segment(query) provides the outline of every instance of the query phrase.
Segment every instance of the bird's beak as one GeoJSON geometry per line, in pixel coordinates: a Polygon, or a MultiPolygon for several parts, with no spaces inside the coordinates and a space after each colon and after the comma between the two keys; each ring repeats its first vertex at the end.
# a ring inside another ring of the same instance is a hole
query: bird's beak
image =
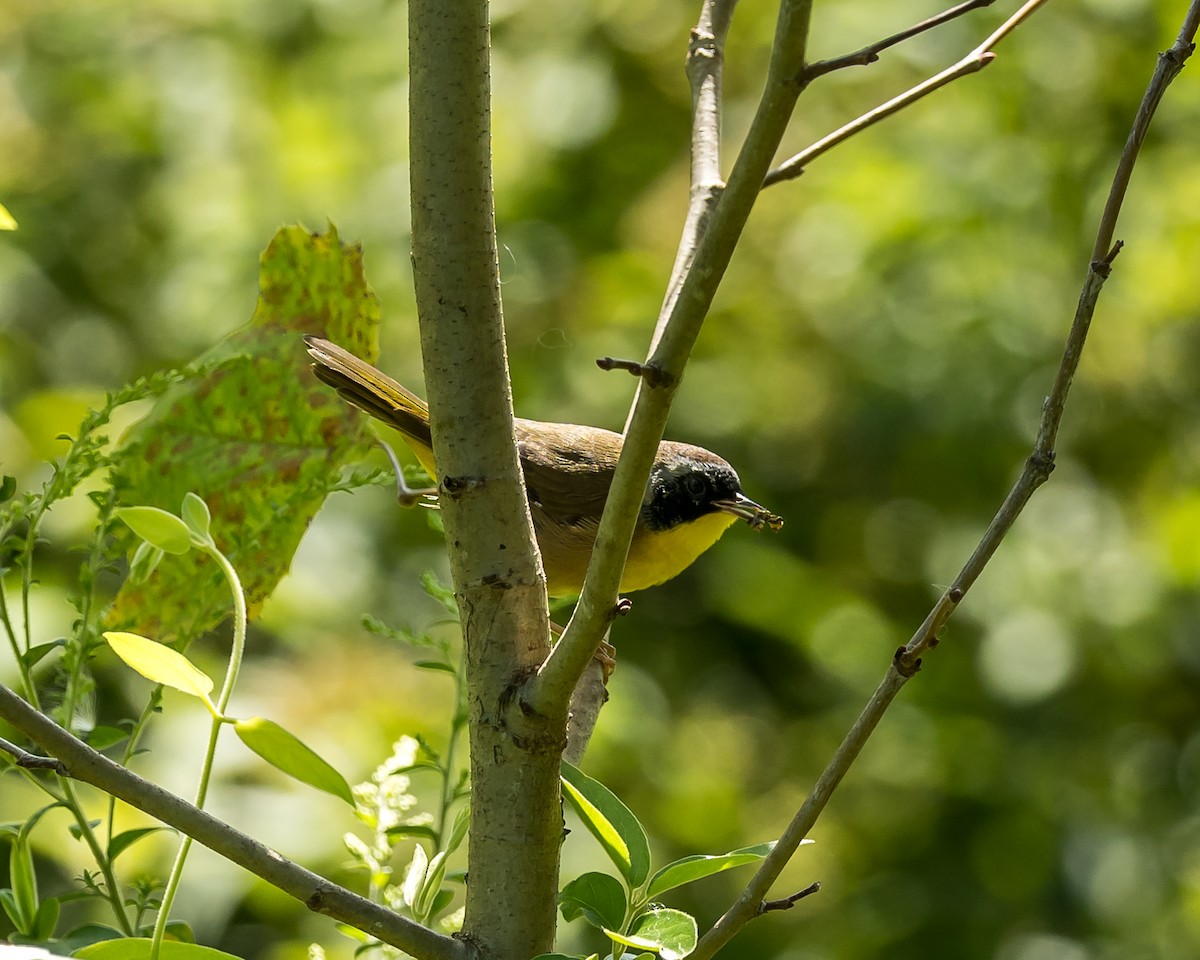
{"type": "Polygon", "coordinates": [[[739,492],[731,499],[713,501],[713,506],[740,519],[746,520],[752,528],[757,529],[767,526],[776,531],[783,525],[783,518],[776,515],[739,492]]]}

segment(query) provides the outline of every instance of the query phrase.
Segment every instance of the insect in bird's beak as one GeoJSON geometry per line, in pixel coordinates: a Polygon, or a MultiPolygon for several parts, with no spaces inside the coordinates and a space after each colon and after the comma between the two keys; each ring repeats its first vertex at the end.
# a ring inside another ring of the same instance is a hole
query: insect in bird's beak
{"type": "Polygon", "coordinates": [[[765,526],[769,527],[773,530],[778,530],[783,524],[783,518],[772,513],[768,510],[739,492],[731,499],[713,501],[713,506],[738,518],[746,521],[753,529],[760,530],[765,526]]]}

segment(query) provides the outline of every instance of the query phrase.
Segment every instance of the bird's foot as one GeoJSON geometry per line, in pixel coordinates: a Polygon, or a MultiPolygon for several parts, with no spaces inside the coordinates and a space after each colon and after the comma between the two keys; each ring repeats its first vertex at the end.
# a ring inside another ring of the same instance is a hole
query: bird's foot
{"type": "Polygon", "coordinates": [[[390,445],[380,439],[379,444],[383,449],[393,469],[396,480],[396,495],[398,503],[404,507],[411,507],[425,502],[429,499],[436,499],[438,491],[436,487],[413,488],[408,485],[404,477],[403,469],[390,445]]]}

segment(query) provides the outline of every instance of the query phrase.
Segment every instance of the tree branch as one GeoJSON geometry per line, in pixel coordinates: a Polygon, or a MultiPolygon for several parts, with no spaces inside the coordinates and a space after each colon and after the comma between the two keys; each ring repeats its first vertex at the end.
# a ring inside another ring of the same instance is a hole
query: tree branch
{"type": "Polygon", "coordinates": [[[464,943],[428,929],[291,862],[263,844],[101,755],[46,717],[6,687],[0,685],[0,716],[62,763],[67,776],[92,785],[171,826],[305,904],[310,909],[347,924],[425,960],[470,960],[473,952],[464,943]]]}
{"type": "Polygon", "coordinates": [[[487,0],[409,0],[412,249],[414,281],[441,507],[465,642],[473,822],[467,839],[471,882],[467,885],[463,936],[496,960],[522,960],[553,949],[562,825],[559,792],[560,757],[566,741],[567,695],[535,715],[521,710],[513,694],[516,683],[543,662],[551,647],[545,578],[537,550],[517,451],[503,324],[492,187],[490,111],[490,37],[487,0]]]}
{"type": "Polygon", "coordinates": [[[828,135],[782,163],[766,175],[764,187],[799,177],[809,163],[850,138],[915,103],[937,90],[963,77],[980,71],[996,58],[993,48],[1047,0],[1029,0],[983,42],[954,65],[861,116],[828,135]]]}
{"type": "Polygon", "coordinates": [[[880,53],[889,48],[976,10],[991,6],[996,0],[966,0],[966,1],[897,33],[868,45],[855,52],[810,64],[805,71],[806,76],[810,81],[824,75],[847,67],[868,65],[877,61],[880,53]]]}
{"type": "Polygon", "coordinates": [[[745,225],[804,84],[800,76],[807,44],[812,0],[782,0],[765,89],[726,186],[718,198],[675,298],[667,298],[652,339],[647,364],[659,370],[662,379],[653,384],[640,377],[620,459],[601,520],[581,598],[561,640],[523,691],[523,701],[531,710],[553,710],[566,702],[614,613],[618,586],[647,481],[664,430],[674,393],[705,317],[745,225]]]}
{"type": "MultiPolygon", "coordinates": [[[[937,636],[995,552],[1033,493],[1049,476],[1054,464],[1053,448],[1074,373],[1078,365],[1100,291],[1121,245],[1115,243],[1101,259],[1090,262],[1053,388],[1044,404],[1036,441],[1024,469],[965,565],[906,645],[897,651],[884,677],[770,854],[728,911],[704,934],[691,956],[693,960],[709,960],[752,919],[761,914],[769,890],[812,827],[900,689],[920,668],[922,655],[938,644],[937,636]]],[[[1136,153],[1166,88],[1192,52],[1200,16],[1200,0],[1192,0],[1178,39],[1170,51],[1162,55],[1140,106],[1114,178],[1109,201],[1099,225],[1096,248],[1103,249],[1110,241],[1136,153]]]]}
{"type": "Polygon", "coordinates": [[[713,208],[724,187],[720,159],[723,92],[724,45],[737,0],[703,0],[697,25],[692,29],[685,67],[692,93],[692,124],[689,208],[660,315],[669,314],[686,272],[690,269],[698,243],[706,228],[713,208]]]}

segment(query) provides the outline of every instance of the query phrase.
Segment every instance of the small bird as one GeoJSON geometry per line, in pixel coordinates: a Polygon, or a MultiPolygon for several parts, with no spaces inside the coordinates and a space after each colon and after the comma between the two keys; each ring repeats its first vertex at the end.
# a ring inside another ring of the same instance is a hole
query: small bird
{"type": "MultiPolygon", "coordinates": [[[[623,442],[621,434],[590,426],[517,419],[515,431],[533,522],[551,597],[567,597],[579,594],[623,442]]],[[[625,593],[657,585],[678,575],[718,540],[728,527],[740,518],[756,529],[781,527],[783,520],[744,495],[737,473],[724,459],[701,447],[673,441],[660,443],[634,532],[619,590],[625,593]]],[[[352,405],[400,432],[426,471],[436,477],[427,404],[381,371],[328,340],[306,335],[305,340],[316,376],[352,405]]]]}

